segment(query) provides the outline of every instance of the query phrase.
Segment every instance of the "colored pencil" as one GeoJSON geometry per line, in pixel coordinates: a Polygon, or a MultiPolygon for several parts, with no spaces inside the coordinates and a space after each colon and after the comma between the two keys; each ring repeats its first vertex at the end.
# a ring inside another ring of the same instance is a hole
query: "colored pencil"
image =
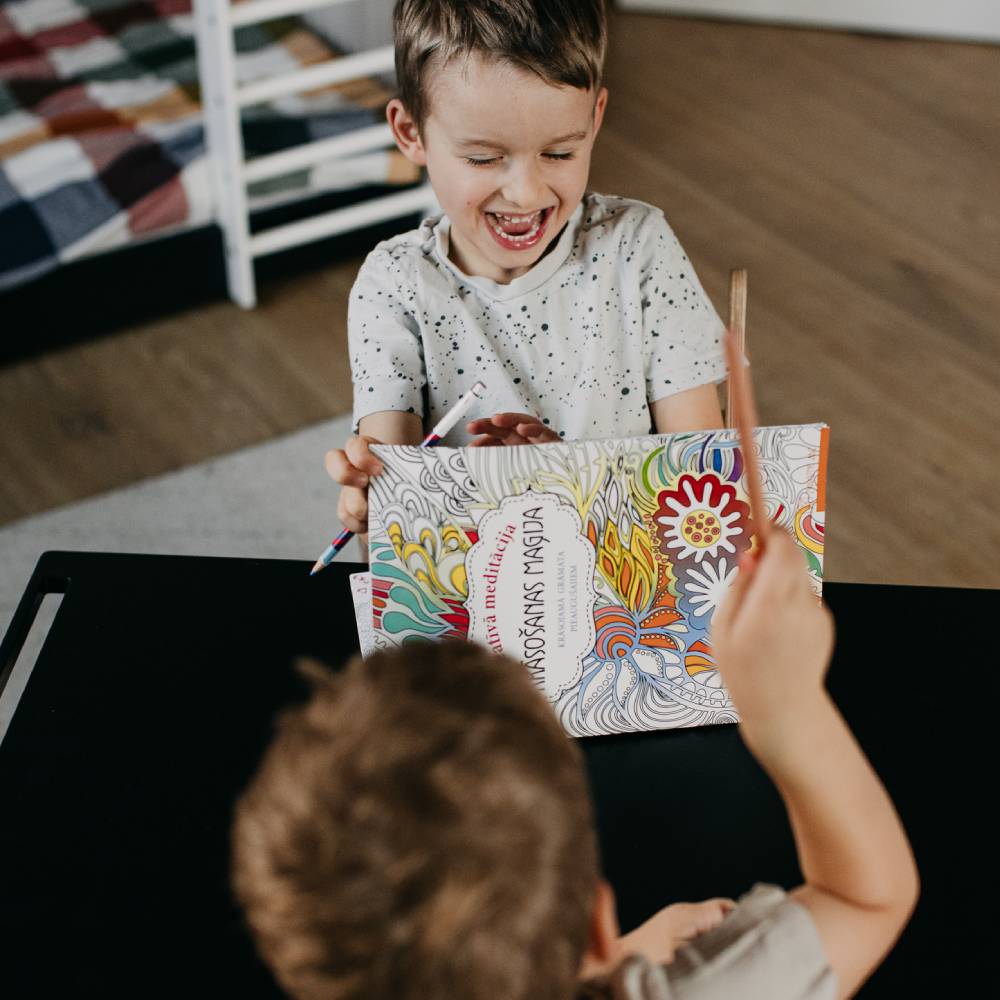
{"type": "MultiPolygon", "coordinates": [[[[419,445],[423,448],[433,447],[438,444],[463,416],[474,401],[482,399],[486,386],[478,381],[458,401],[432,429],[419,445]]],[[[314,575],[327,566],[353,536],[353,532],[345,528],[330,544],[313,566],[310,575],[314,575]]]]}
{"type": "MultiPolygon", "coordinates": [[[[748,276],[745,268],[737,268],[730,271],[729,326],[736,338],[740,353],[747,354],[746,337],[747,299],[748,276]]],[[[726,426],[733,426],[735,410],[734,396],[735,386],[734,380],[730,379],[727,383],[726,400],[726,426]]]]}
{"type": "Polygon", "coordinates": [[[738,433],[745,464],[745,473],[751,508],[751,518],[762,550],[765,544],[771,527],[763,500],[760,472],[753,441],[753,429],[759,424],[749,376],[744,361],[744,356],[738,345],[738,334],[732,329],[728,329],[725,338],[725,344],[734,420],[738,433]]]}

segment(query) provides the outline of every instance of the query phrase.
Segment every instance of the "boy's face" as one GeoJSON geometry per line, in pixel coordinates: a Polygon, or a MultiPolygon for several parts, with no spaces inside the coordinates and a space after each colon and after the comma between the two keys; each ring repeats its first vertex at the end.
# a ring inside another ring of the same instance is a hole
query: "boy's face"
{"type": "Polygon", "coordinates": [[[602,121],[608,93],[603,87],[595,98],[594,91],[550,84],[531,73],[514,66],[474,56],[448,65],[433,74],[429,94],[430,110],[420,136],[397,100],[387,110],[401,149],[414,162],[426,166],[436,196],[451,221],[450,257],[465,273],[506,283],[528,271],[554,242],[586,191],[593,144],[602,121]]]}

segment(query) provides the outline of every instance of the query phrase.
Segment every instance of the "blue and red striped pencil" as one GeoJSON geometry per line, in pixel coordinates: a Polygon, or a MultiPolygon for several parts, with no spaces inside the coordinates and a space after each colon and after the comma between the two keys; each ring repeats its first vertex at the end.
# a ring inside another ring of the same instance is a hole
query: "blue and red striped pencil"
{"type": "MultiPolygon", "coordinates": [[[[483,400],[486,386],[481,382],[476,382],[470,390],[466,392],[420,443],[420,447],[427,448],[437,445],[444,437],[460,420],[474,400],[483,400]]],[[[310,575],[314,575],[327,566],[352,537],[354,533],[345,528],[330,544],[313,566],[310,575]]]]}

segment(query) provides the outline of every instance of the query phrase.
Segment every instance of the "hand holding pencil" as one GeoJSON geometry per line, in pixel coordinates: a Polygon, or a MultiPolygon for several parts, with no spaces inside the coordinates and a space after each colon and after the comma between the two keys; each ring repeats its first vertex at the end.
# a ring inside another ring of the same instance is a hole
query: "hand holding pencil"
{"type": "Polygon", "coordinates": [[[330,450],[325,457],[325,467],[331,479],[342,487],[337,500],[337,515],[342,525],[356,534],[366,534],[368,530],[368,487],[371,480],[383,471],[382,462],[372,450],[372,446],[395,441],[399,443],[407,438],[382,437],[378,435],[358,434],[350,437],[341,448],[330,450]]]}
{"type": "MultiPolygon", "coordinates": [[[[432,447],[440,442],[465,414],[474,401],[483,399],[486,386],[481,382],[476,382],[434,427],[421,443],[419,447],[432,447]]],[[[370,452],[369,445],[380,443],[371,438],[355,437],[348,445],[346,459],[355,463],[356,482],[350,484],[365,489],[368,484],[368,474],[377,474],[381,469],[381,464],[370,452]]],[[[329,545],[314,565],[310,576],[326,567],[356,532],[349,527],[343,530],[329,545]]],[[[355,528],[361,523],[355,520],[355,528]]],[[[339,476],[335,476],[339,481],[344,482],[339,476]]]]}

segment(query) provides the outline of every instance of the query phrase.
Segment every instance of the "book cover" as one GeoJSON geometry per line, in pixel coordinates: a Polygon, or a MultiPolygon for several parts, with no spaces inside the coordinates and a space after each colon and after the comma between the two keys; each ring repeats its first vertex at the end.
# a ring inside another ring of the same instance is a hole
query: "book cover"
{"type": "MultiPolygon", "coordinates": [[[[414,639],[467,638],[523,661],[569,734],[579,736],[735,722],[739,719],[713,662],[711,617],[735,575],[740,554],[758,546],[744,479],[744,461],[735,429],[506,448],[432,448],[373,446],[386,469],[369,488],[371,648],[398,645],[414,639]]],[[[797,539],[817,596],[821,593],[828,427],[815,424],[757,428],[754,434],[768,519],[797,539]]]]}

